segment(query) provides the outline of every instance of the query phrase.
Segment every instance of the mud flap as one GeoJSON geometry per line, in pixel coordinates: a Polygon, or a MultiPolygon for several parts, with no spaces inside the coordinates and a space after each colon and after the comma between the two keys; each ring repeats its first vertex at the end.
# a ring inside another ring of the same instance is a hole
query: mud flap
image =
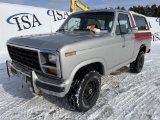
{"type": "Polygon", "coordinates": [[[33,71],[31,71],[31,85],[33,92],[34,93],[38,95],[40,92],[41,91],[37,88],[36,84],[36,81],[38,78],[35,72],[33,71]]]}

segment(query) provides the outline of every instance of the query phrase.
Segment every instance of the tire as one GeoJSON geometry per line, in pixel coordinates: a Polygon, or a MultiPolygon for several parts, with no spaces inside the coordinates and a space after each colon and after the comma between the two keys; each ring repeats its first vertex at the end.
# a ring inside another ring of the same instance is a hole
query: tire
{"type": "Polygon", "coordinates": [[[130,64],[130,71],[134,73],[140,73],[143,67],[144,63],[144,52],[142,51],[140,51],[136,59],[136,60],[131,63],[130,64]]]}
{"type": "Polygon", "coordinates": [[[76,78],[72,84],[72,85],[68,94],[68,101],[71,107],[72,107],[81,112],[85,112],[92,108],[95,104],[99,96],[101,87],[101,75],[96,71],[93,70],[91,71],[84,75],[85,76],[81,78],[81,77],[76,78]]]}

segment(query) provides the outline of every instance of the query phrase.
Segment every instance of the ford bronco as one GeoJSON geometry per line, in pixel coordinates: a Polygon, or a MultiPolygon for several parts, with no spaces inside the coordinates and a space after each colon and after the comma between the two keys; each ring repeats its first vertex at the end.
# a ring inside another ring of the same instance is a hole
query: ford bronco
{"type": "Polygon", "coordinates": [[[136,73],[141,72],[144,62],[144,57],[145,53],[149,53],[151,44],[151,34],[149,26],[145,16],[130,11],[126,11],[110,9],[106,9],[102,10],[93,10],[85,12],[79,12],[71,14],[56,33],[50,34],[36,35],[13,38],[7,41],[7,46],[8,50],[11,60],[6,61],[9,78],[16,75],[20,76],[24,80],[31,82],[31,86],[33,93],[38,94],[41,92],[56,96],[61,97],[67,96],[70,105],[79,111],[86,111],[93,107],[97,100],[99,96],[101,87],[101,76],[109,74],[114,71],[126,65],[130,64],[130,71],[136,73]]]}

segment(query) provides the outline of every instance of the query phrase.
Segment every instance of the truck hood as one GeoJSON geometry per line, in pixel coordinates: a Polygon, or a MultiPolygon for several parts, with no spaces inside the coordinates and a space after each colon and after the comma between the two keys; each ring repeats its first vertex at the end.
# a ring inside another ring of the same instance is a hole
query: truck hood
{"type": "Polygon", "coordinates": [[[78,41],[94,39],[95,38],[103,37],[102,36],[101,34],[97,35],[91,32],[77,32],[73,33],[73,32],[71,33],[67,32],[63,32],[61,33],[49,34],[39,35],[23,37],[11,38],[13,39],[8,40],[8,43],[28,47],[39,49],[53,50],[57,50],[60,47],[66,44],[67,44],[78,41]]]}

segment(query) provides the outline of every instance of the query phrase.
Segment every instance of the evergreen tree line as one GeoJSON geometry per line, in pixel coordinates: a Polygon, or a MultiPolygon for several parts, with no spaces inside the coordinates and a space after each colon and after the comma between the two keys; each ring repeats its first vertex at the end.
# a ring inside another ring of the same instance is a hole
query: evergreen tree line
{"type": "MultiPolygon", "coordinates": [[[[132,11],[142,14],[146,16],[153,17],[160,17],[160,5],[158,6],[155,4],[154,4],[150,6],[149,5],[143,6],[134,6],[129,8],[130,11],[132,11]]],[[[119,6],[114,9],[116,9],[127,10],[123,7],[119,7],[119,6]]]]}

